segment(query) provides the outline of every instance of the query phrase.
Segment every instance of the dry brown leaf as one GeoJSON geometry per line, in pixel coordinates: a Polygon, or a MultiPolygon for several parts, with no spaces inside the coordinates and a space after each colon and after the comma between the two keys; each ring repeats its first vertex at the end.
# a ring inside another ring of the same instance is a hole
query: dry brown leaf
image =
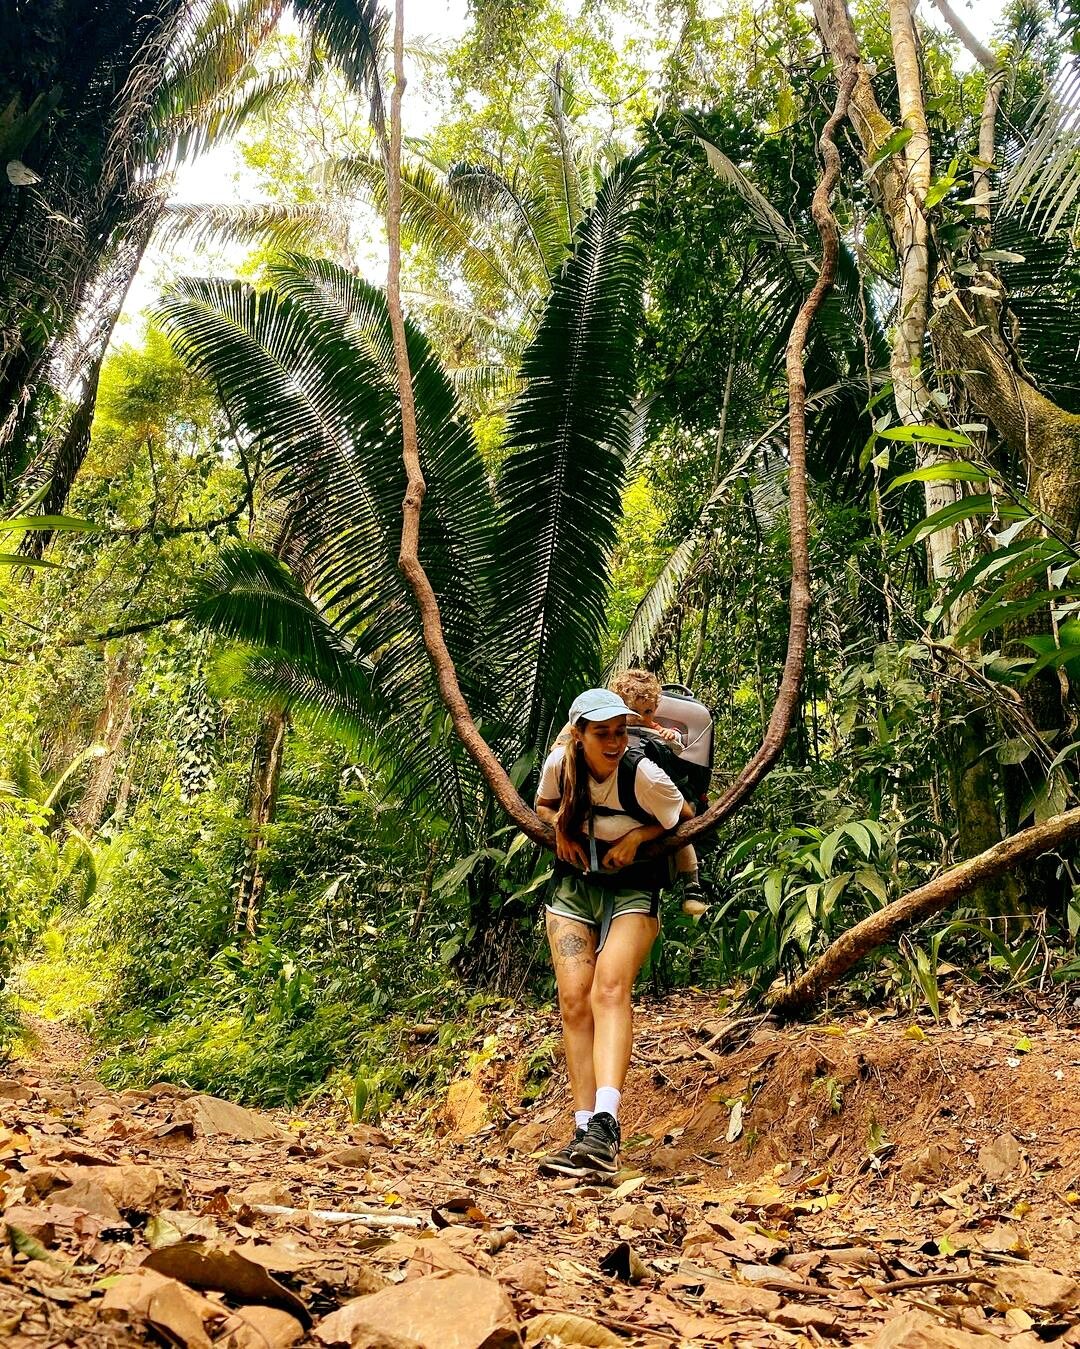
{"type": "Polygon", "coordinates": [[[284,1141],[291,1137],[288,1132],[274,1123],[264,1115],[210,1095],[200,1094],[187,1099],[183,1106],[193,1123],[198,1134],[205,1137],[224,1135],[236,1140],[247,1141],[271,1140],[284,1141]]]}
{"type": "MultiPolygon", "coordinates": [[[[84,1175],[79,1177],[69,1186],[52,1191],[50,1198],[53,1203],[94,1214],[110,1222],[120,1224],[123,1220],[119,1209],[110,1194],[99,1185],[84,1175]]],[[[136,1205],[127,1205],[134,1209],[136,1205]]]]}
{"type": "Polygon", "coordinates": [[[204,1322],[219,1314],[219,1308],[173,1279],[149,1270],[123,1276],[107,1290],[100,1306],[100,1314],[107,1319],[125,1321],[143,1319],[171,1343],[186,1349],[210,1349],[211,1342],[204,1328],[204,1322]]]}
{"type": "Polygon", "coordinates": [[[991,1143],[980,1148],[978,1155],[978,1165],[988,1181],[998,1183],[1005,1180],[1017,1172],[1021,1165],[1021,1154],[1019,1144],[1011,1133],[1005,1132],[1000,1135],[991,1143]]]}
{"type": "Polygon", "coordinates": [[[893,1319],[884,1326],[872,1343],[872,1349],[1006,1349],[1005,1341],[994,1335],[976,1334],[946,1326],[920,1311],[911,1311],[893,1319]]]}
{"type": "Polygon", "coordinates": [[[505,1290],[498,1282],[475,1275],[455,1274],[412,1280],[355,1300],[323,1320],[312,1333],[324,1345],[379,1343],[378,1337],[397,1337],[426,1349],[520,1349],[517,1317],[505,1290]]]}
{"type": "Polygon", "coordinates": [[[1080,1285],[1073,1279],[1048,1269],[1026,1264],[1002,1266],[995,1274],[995,1290],[1008,1306],[1062,1313],[1073,1310],[1080,1302],[1080,1285]]]}
{"type": "Polygon", "coordinates": [[[143,1267],[174,1277],[193,1287],[217,1290],[249,1302],[263,1302],[279,1306],[296,1316],[306,1325],[310,1325],[310,1316],[304,1303],[297,1295],[276,1279],[260,1264],[234,1247],[196,1242],[181,1242],[152,1252],[143,1260],[143,1267]]]}
{"type": "Polygon", "coordinates": [[[152,1166],[135,1164],[120,1164],[99,1166],[71,1167],[67,1172],[70,1188],[79,1193],[91,1194],[90,1188],[84,1191],[79,1188],[81,1184],[103,1191],[120,1210],[149,1212],[161,1206],[172,1206],[183,1198],[183,1187],[176,1178],[152,1166]]]}
{"type": "Polygon", "coordinates": [[[624,1341],[605,1327],[585,1317],[570,1313],[554,1312],[543,1312],[525,1323],[527,1349],[532,1349],[546,1338],[557,1339],[569,1349],[623,1349],[624,1341]]]}
{"type": "Polygon", "coordinates": [[[288,1349],[303,1336],[304,1330],[300,1322],[286,1312],[274,1307],[260,1306],[246,1306],[240,1308],[228,1318],[219,1337],[215,1341],[215,1349],[288,1349]]]}

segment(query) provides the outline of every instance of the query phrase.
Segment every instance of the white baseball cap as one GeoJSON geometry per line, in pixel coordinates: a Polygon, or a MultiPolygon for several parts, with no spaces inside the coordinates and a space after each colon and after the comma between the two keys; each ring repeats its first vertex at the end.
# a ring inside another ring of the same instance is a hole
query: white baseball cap
{"type": "Polygon", "coordinates": [[[573,702],[569,711],[569,722],[573,725],[583,718],[590,721],[602,721],[631,714],[631,710],[617,694],[606,688],[596,688],[583,691],[573,702]]]}

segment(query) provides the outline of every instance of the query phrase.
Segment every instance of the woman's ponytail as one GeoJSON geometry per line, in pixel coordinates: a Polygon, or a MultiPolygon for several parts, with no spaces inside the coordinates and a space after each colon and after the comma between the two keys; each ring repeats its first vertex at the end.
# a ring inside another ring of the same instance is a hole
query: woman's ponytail
{"type": "MultiPolygon", "coordinates": [[[[576,841],[583,841],[585,820],[591,805],[588,770],[585,760],[583,742],[575,735],[566,748],[563,765],[561,803],[555,825],[563,835],[576,841]]],[[[586,722],[583,717],[577,724],[582,730],[586,722]]]]}

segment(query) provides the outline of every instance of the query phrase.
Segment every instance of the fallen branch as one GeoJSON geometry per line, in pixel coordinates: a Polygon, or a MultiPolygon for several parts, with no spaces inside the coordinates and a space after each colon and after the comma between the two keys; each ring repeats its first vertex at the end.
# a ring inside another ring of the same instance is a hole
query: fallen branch
{"type": "Polygon", "coordinates": [[[784,1018],[796,1018],[817,1004],[825,993],[871,951],[896,939],[908,927],[947,908],[978,887],[1044,854],[1080,837],[1080,809],[1076,809],[1019,832],[944,873],[864,919],[838,937],[808,969],[771,1001],[771,1011],[784,1018]]]}
{"type": "Polygon", "coordinates": [[[431,1226],[426,1220],[414,1216],[379,1213],[325,1210],[315,1210],[271,1204],[248,1204],[252,1212],[267,1216],[307,1217],[334,1224],[354,1224],[371,1228],[398,1229],[418,1229],[431,1226]]]}

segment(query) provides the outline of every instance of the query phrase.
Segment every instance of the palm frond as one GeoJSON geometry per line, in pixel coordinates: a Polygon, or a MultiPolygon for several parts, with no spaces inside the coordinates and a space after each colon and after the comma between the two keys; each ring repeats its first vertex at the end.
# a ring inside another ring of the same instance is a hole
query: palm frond
{"type": "MultiPolygon", "coordinates": [[[[441,258],[458,264],[467,280],[480,285],[494,285],[520,302],[535,303],[536,298],[521,270],[508,264],[507,257],[478,239],[475,220],[464,210],[458,198],[435,169],[416,160],[402,164],[401,176],[403,228],[409,240],[428,249],[441,258]]],[[[336,187],[361,191],[381,213],[386,210],[386,181],[382,162],[373,155],[359,154],[333,163],[327,171],[336,187]]]]}
{"type": "MultiPolygon", "coordinates": [[[[755,256],[755,305],[758,315],[748,345],[759,347],[770,365],[779,368],[791,323],[804,297],[817,278],[818,264],[806,241],[754,184],[747,173],[732,161],[702,125],[685,118],[714,173],[733,191],[746,208],[748,225],[760,246],[755,256]]],[[[886,334],[873,306],[863,302],[859,267],[850,249],[841,242],[834,285],[819,310],[807,347],[808,380],[813,384],[815,363],[824,368],[815,373],[830,381],[847,376],[868,362],[875,368],[888,364],[889,348],[886,334]]]]}
{"type": "MultiPolygon", "coordinates": [[[[454,164],[447,170],[446,183],[448,190],[461,209],[472,219],[493,221],[515,240],[517,256],[524,258],[531,253],[533,264],[528,270],[531,285],[542,294],[550,288],[550,277],[559,268],[551,265],[552,245],[549,231],[550,215],[538,211],[534,194],[522,188],[514,178],[510,179],[491,166],[476,162],[454,164]]],[[[556,244],[560,265],[569,247],[569,238],[561,234],[556,244]]]]}
{"type": "Polygon", "coordinates": [[[386,36],[388,16],[375,0],[293,0],[293,9],[300,22],[321,44],[329,57],[340,69],[353,88],[370,99],[373,121],[380,133],[384,131],[382,98],[379,63],[386,36]]]}
{"type": "Polygon", "coordinates": [[[230,640],[277,652],[301,664],[315,676],[350,690],[366,689],[369,673],[360,681],[361,664],[281,561],[268,552],[252,546],[235,543],[222,548],[211,567],[197,581],[189,614],[190,622],[230,640]]]}
{"type": "MultiPolygon", "coordinates": [[[[396,566],[405,480],[401,459],[401,433],[391,338],[384,294],[334,264],[297,258],[270,269],[268,290],[258,292],[234,282],[186,281],[161,305],[160,320],[182,359],[211,376],[237,424],[263,458],[278,497],[289,503],[288,560],[353,655],[371,663],[371,686],[387,735],[403,750],[418,744],[437,762],[430,770],[462,796],[469,791],[456,755],[445,743],[432,747],[431,720],[440,701],[420,637],[414,600],[396,566]]],[[[492,629],[487,595],[483,586],[491,551],[492,501],[471,432],[456,419],[454,393],[423,335],[410,323],[407,328],[424,471],[430,487],[420,551],[442,604],[445,631],[465,688],[482,716],[488,713],[494,683],[484,674],[488,657],[485,636],[492,629]]]]}
{"type": "Polygon", "coordinates": [[[1058,231],[1074,206],[1080,187],[1080,58],[1072,56],[1049,84],[1027,120],[1025,145],[1010,166],[1002,191],[1001,209],[1005,213],[1011,213],[1020,208],[1022,220],[1036,233],[1048,238],[1058,231]]]}
{"type": "Polygon", "coordinates": [[[599,637],[604,624],[611,550],[621,509],[620,495],[630,450],[634,391],[634,349],[643,274],[638,205],[644,177],[644,159],[639,155],[623,163],[608,178],[578,232],[573,254],[555,284],[542,322],[522,361],[523,391],[510,412],[507,440],[509,451],[498,485],[502,508],[492,585],[505,615],[501,646],[513,692],[512,724],[520,728],[526,747],[542,744],[569,691],[598,674],[599,637]]]}
{"type": "Polygon", "coordinates": [[[212,243],[250,244],[266,240],[274,242],[281,250],[297,250],[326,226],[328,215],[326,208],[318,205],[297,205],[270,203],[247,206],[213,203],[189,203],[173,202],[163,208],[155,228],[155,241],[165,245],[182,237],[194,247],[202,247],[212,243]]]}
{"type": "Polygon", "coordinates": [[[657,633],[663,624],[703,543],[703,536],[695,530],[683,539],[665,561],[659,573],[638,604],[604,676],[605,682],[617,672],[642,663],[657,633]]]}

